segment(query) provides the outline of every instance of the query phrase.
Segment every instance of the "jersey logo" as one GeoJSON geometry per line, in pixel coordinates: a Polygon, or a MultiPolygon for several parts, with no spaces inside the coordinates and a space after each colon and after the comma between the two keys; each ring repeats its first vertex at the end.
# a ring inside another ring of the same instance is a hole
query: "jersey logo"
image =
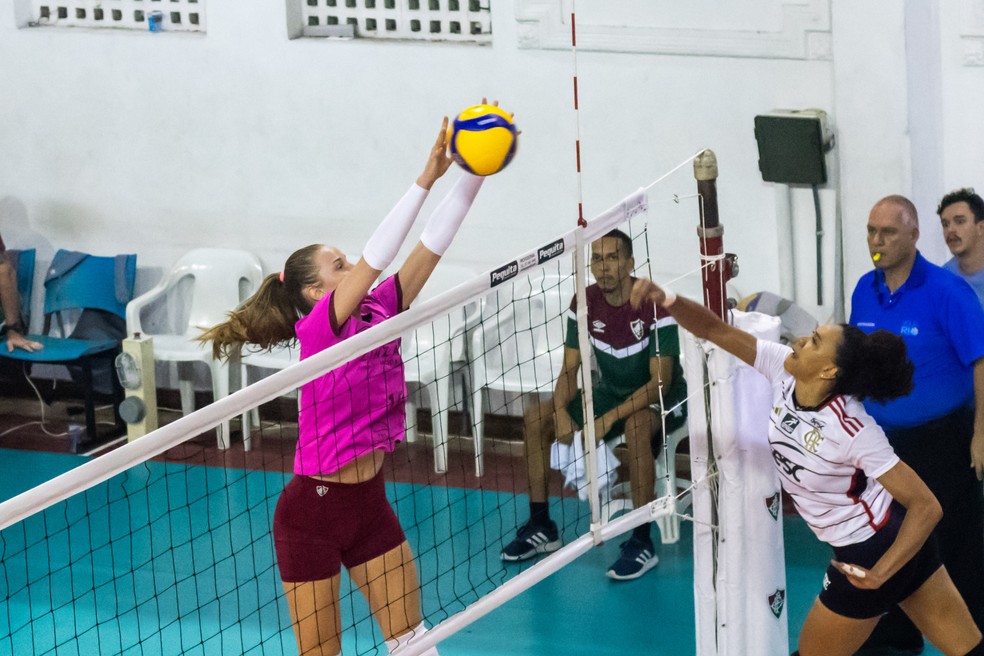
{"type": "Polygon", "coordinates": [[[777,521],[780,507],[780,493],[776,492],[775,494],[765,499],[765,503],[768,510],[773,519],[777,521]]]}
{"type": "Polygon", "coordinates": [[[780,423],[782,430],[788,434],[791,435],[800,422],[799,418],[790,413],[787,413],[780,423]]]}
{"type": "Polygon", "coordinates": [[[818,452],[819,446],[823,443],[824,439],[818,429],[814,428],[806,433],[803,437],[803,442],[808,451],[815,454],[818,452]]]}
{"type": "Polygon", "coordinates": [[[317,485],[316,490],[317,494],[322,497],[326,495],[330,489],[326,486],[322,485],[317,485]]]}
{"type": "Polygon", "coordinates": [[[787,476],[799,482],[801,482],[798,475],[798,472],[806,468],[793,462],[786,457],[774,449],[772,452],[775,462],[787,476]]]}
{"type": "Polygon", "coordinates": [[[640,319],[636,319],[631,322],[630,325],[632,332],[636,339],[641,339],[643,335],[644,329],[644,322],[640,319]]]}
{"type": "Polygon", "coordinates": [[[824,574],[823,583],[823,588],[824,590],[828,589],[830,585],[830,581],[829,577],[827,573],[824,574]]]}
{"type": "Polygon", "coordinates": [[[599,320],[594,320],[592,323],[592,330],[599,333],[604,332],[606,325],[605,323],[599,320]]]}
{"type": "Polygon", "coordinates": [[[785,597],[785,591],[778,588],[774,594],[770,594],[768,598],[770,609],[777,619],[781,616],[784,607],[785,597]]]}
{"type": "Polygon", "coordinates": [[[900,329],[900,334],[904,336],[917,336],[919,333],[919,328],[917,324],[913,321],[905,321],[902,325],[900,329]]]}

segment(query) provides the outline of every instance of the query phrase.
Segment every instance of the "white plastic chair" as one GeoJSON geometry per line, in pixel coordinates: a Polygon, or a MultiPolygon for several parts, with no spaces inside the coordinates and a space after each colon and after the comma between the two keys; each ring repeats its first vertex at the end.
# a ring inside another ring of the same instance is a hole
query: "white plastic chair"
{"type": "MultiPolygon", "coordinates": [[[[656,499],[670,495],[673,499],[680,491],[687,490],[690,486],[690,481],[676,477],[676,452],[679,445],[688,435],[688,425],[684,424],[668,433],[664,452],[655,459],[656,499]]],[[[603,523],[609,521],[617,514],[633,509],[630,482],[624,481],[613,486],[602,500],[600,513],[603,523]]],[[[662,543],[669,544],[678,542],[680,535],[680,518],[677,513],[684,511],[692,503],[689,496],[672,504],[672,513],[655,519],[659,529],[662,543]]],[[[614,446],[626,443],[623,434],[610,444],[614,446]]]]}
{"type": "Polygon", "coordinates": [[[477,472],[483,471],[484,412],[484,390],[525,395],[531,394],[546,395],[552,394],[563,363],[566,314],[574,293],[574,279],[540,271],[535,272],[528,278],[509,283],[484,299],[480,321],[470,337],[470,357],[477,472]]]}
{"type": "MultiPolygon", "coordinates": [[[[424,396],[431,411],[435,471],[439,473],[447,471],[448,461],[448,418],[451,399],[451,380],[461,371],[466,370],[466,332],[478,317],[477,303],[470,303],[404,336],[402,347],[407,384],[417,383],[419,393],[424,396]]],[[[415,303],[432,298],[474,277],[477,272],[452,264],[438,264],[415,303]]],[[[416,424],[417,409],[412,392],[407,399],[407,442],[414,442],[417,438],[416,424]]],[[[477,466],[477,475],[481,475],[481,469],[477,466]]]]}
{"type": "MultiPolygon", "coordinates": [[[[148,334],[142,329],[141,312],[154,301],[167,300],[172,332],[152,334],[155,360],[177,363],[182,410],[185,415],[194,411],[194,392],[191,363],[205,362],[210,368],[214,398],[219,399],[229,394],[231,369],[227,360],[213,360],[210,346],[195,341],[202,331],[226,320],[226,314],[255,292],[262,280],[262,266],[254,254],[245,251],[228,249],[204,248],[190,251],[180,258],[155,287],[129,303],[126,309],[128,334],[148,334]],[[185,290],[190,296],[190,301],[183,298],[185,290]],[[192,283],[185,288],[186,281],[192,283]]],[[[218,448],[227,449],[230,444],[230,430],[228,420],[218,427],[218,448]]],[[[250,449],[249,433],[244,430],[244,449],[250,449]]]]}
{"type": "MultiPolygon", "coordinates": [[[[241,356],[241,379],[243,387],[249,384],[249,367],[264,369],[282,370],[300,361],[300,346],[295,344],[294,346],[277,346],[269,350],[258,350],[247,347],[243,349],[241,356]]],[[[250,437],[252,429],[260,427],[259,407],[254,407],[249,412],[242,414],[241,421],[244,443],[248,444],[252,443],[250,437]]],[[[298,387],[296,391],[298,404],[300,409],[301,391],[298,387]]]]}

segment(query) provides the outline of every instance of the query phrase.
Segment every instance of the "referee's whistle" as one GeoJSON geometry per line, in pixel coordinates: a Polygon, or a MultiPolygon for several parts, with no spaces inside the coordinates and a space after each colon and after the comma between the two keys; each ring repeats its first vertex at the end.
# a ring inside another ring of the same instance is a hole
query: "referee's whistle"
{"type": "Polygon", "coordinates": [[[877,252],[872,255],[872,261],[877,262],[881,259],[881,255],[882,256],[880,252],[877,252]]]}

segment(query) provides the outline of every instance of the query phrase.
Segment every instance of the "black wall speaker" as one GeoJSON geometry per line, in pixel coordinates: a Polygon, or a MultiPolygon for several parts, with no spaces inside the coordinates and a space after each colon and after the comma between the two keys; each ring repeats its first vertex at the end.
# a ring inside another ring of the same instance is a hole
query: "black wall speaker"
{"type": "Polygon", "coordinates": [[[821,110],[775,110],[769,113],[756,116],[754,120],[759,156],[759,167],[764,181],[791,184],[824,184],[827,180],[825,153],[833,147],[833,137],[828,128],[826,113],[821,110]]]}

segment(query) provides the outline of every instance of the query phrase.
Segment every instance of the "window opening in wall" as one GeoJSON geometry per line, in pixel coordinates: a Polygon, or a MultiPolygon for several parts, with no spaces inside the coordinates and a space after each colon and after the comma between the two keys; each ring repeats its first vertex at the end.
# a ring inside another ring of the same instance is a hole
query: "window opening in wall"
{"type": "Polygon", "coordinates": [[[314,37],[335,36],[362,38],[465,42],[482,44],[491,42],[491,0],[295,0],[301,8],[302,35],[314,37]]]}
{"type": "MultiPolygon", "coordinates": [[[[164,9],[161,0],[29,0],[32,20],[29,25],[39,27],[74,27],[140,30],[195,32],[205,32],[205,0],[166,0],[166,9],[151,21],[149,14],[158,9],[164,9]]],[[[319,0],[307,0],[316,4],[319,0]]]]}

